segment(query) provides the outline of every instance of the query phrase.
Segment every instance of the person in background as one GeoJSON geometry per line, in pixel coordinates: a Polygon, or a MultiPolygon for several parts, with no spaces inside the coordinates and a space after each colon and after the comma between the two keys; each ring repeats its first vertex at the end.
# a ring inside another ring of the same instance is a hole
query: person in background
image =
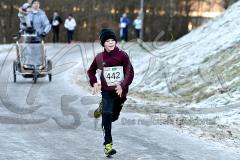
{"type": "Polygon", "coordinates": [[[52,26],[53,40],[52,38],[53,43],[59,42],[59,37],[60,27],[62,23],[62,20],[58,13],[58,12],[55,11],[53,14],[53,16],[50,21],[50,22],[52,26]]]}
{"type": "Polygon", "coordinates": [[[43,10],[40,9],[40,4],[39,0],[33,0],[32,3],[32,10],[30,14],[30,18],[32,23],[32,27],[34,28],[35,32],[39,38],[39,40],[40,40],[48,34],[51,29],[51,26],[49,22],[48,18],[43,10]]]}
{"type": "Polygon", "coordinates": [[[128,27],[130,23],[130,22],[129,18],[128,18],[126,13],[124,13],[122,17],[120,19],[120,27],[119,25],[120,29],[120,37],[122,42],[127,42],[128,40],[128,27]]]}
{"type": "Polygon", "coordinates": [[[72,15],[73,14],[69,14],[68,18],[65,20],[64,26],[67,32],[67,42],[70,43],[71,43],[73,39],[73,35],[76,27],[77,25],[75,20],[72,15]]]}
{"type": "MultiPolygon", "coordinates": [[[[26,41],[26,43],[38,43],[41,45],[27,45],[26,49],[27,55],[26,53],[24,59],[26,60],[24,63],[23,67],[26,69],[30,69],[32,68],[30,64],[28,63],[32,58],[35,60],[37,60],[40,54],[37,54],[39,50],[41,50],[42,49],[41,42],[43,38],[48,34],[51,29],[51,26],[49,22],[48,18],[43,10],[40,9],[40,4],[39,0],[33,0],[32,3],[32,10],[30,14],[29,14],[31,22],[32,22],[32,26],[34,30],[34,35],[36,35],[37,36],[27,38],[26,41]],[[31,54],[34,53],[36,54],[31,54]]],[[[38,67],[40,68],[44,67],[42,65],[38,67]]],[[[41,56],[40,59],[42,60],[41,56]]]]}
{"type": "Polygon", "coordinates": [[[140,16],[138,15],[136,19],[134,20],[133,24],[135,32],[135,34],[138,40],[140,38],[140,34],[142,29],[142,20],[140,16]]]}
{"type": "Polygon", "coordinates": [[[24,31],[31,30],[32,28],[32,26],[30,18],[30,12],[32,11],[31,8],[32,0],[28,0],[28,2],[23,4],[19,9],[18,18],[19,16],[20,22],[20,33],[24,31]]]}

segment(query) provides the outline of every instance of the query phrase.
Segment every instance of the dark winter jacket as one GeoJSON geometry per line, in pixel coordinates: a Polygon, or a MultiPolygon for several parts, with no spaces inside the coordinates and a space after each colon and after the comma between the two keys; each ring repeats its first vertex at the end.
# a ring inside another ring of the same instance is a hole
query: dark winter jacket
{"type": "Polygon", "coordinates": [[[104,77],[103,72],[103,67],[110,67],[119,66],[123,66],[124,79],[120,84],[123,90],[123,96],[126,96],[128,92],[129,85],[132,83],[134,76],[134,71],[131,63],[128,56],[125,52],[121,50],[117,47],[115,47],[115,49],[109,53],[105,50],[97,55],[91,65],[88,71],[88,74],[90,81],[91,86],[93,87],[93,84],[97,82],[97,79],[95,75],[96,74],[96,70],[99,69],[102,71],[100,76],[102,89],[104,91],[115,91],[116,86],[108,86],[104,77]]]}
{"type": "Polygon", "coordinates": [[[50,21],[51,25],[52,25],[52,29],[59,29],[60,25],[62,24],[62,20],[60,16],[55,16],[57,17],[52,17],[50,21]]]}

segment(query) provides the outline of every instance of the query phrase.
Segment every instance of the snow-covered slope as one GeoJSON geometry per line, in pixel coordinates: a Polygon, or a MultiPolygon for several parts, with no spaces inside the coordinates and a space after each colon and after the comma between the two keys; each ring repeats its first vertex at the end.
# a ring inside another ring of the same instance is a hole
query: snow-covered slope
{"type": "MultiPolygon", "coordinates": [[[[211,137],[226,141],[232,140],[231,144],[235,143],[239,145],[240,139],[240,118],[239,113],[240,109],[238,105],[240,101],[240,54],[240,2],[237,2],[223,14],[201,27],[193,31],[187,35],[176,41],[159,47],[153,43],[151,45],[143,42],[142,47],[147,51],[143,53],[136,51],[131,52],[133,63],[136,69],[136,78],[132,89],[131,94],[136,104],[129,107],[133,110],[155,113],[159,113],[173,114],[171,119],[182,121],[181,126],[185,125],[191,128],[201,129],[198,133],[202,136],[207,134],[211,137]],[[200,121],[207,124],[198,123],[200,121]],[[198,120],[194,121],[195,117],[198,120]],[[140,98],[141,104],[139,102],[140,98]]],[[[198,131],[193,129],[195,134],[198,131]]],[[[175,123],[168,121],[165,123],[175,123]]]]}
{"type": "MultiPolygon", "coordinates": [[[[238,55],[238,46],[240,38],[240,2],[233,6],[222,15],[200,28],[193,31],[179,40],[170,44],[151,50],[152,58],[149,69],[147,61],[144,69],[148,69],[149,74],[147,74],[143,83],[137,90],[141,89],[144,92],[148,91],[156,93],[158,95],[162,95],[166,96],[177,95],[185,97],[190,101],[194,100],[199,102],[215,95],[214,91],[225,89],[231,85],[237,83],[238,79],[238,74],[237,70],[239,56],[238,55]],[[228,83],[223,86],[218,82],[220,78],[224,78],[222,83],[228,83]],[[201,97],[204,94],[197,94],[201,91],[210,95],[201,97]],[[169,92],[170,89],[172,93],[169,92]]],[[[143,62],[139,65],[143,66],[143,62]]]]}

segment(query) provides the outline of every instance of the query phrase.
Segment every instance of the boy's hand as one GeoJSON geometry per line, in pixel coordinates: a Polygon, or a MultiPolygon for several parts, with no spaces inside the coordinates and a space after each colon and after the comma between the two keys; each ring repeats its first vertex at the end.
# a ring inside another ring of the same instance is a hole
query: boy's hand
{"type": "Polygon", "coordinates": [[[93,95],[97,94],[101,89],[101,84],[99,83],[94,83],[93,88],[93,95]]]}
{"type": "Polygon", "coordinates": [[[122,91],[123,93],[122,87],[119,85],[117,85],[115,89],[117,94],[121,97],[122,95],[122,91]]]}

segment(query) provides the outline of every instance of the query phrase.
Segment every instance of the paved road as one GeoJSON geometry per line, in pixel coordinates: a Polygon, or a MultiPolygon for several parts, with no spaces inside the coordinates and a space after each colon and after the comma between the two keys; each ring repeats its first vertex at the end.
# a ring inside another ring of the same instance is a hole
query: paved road
{"type": "MultiPolygon", "coordinates": [[[[53,82],[49,83],[47,78],[40,79],[36,85],[32,85],[32,80],[19,77],[16,84],[12,83],[12,62],[15,56],[14,51],[6,58],[6,53],[0,53],[0,60],[1,70],[0,77],[0,97],[1,95],[0,121],[1,125],[0,130],[0,159],[3,160],[67,160],[98,160],[105,159],[102,144],[103,134],[100,128],[100,121],[96,121],[88,115],[97,105],[83,105],[81,99],[85,96],[90,96],[90,93],[86,91],[80,86],[76,84],[74,79],[77,72],[82,67],[81,56],[79,48],[74,48],[69,51],[70,54],[63,56],[64,51],[67,51],[71,46],[61,48],[61,46],[55,47],[50,46],[47,48],[49,57],[54,59],[57,63],[54,71],[53,82]],[[56,56],[55,52],[59,52],[56,56]]],[[[114,146],[119,153],[112,159],[127,160],[197,160],[240,160],[240,154],[234,151],[211,142],[200,139],[178,131],[170,126],[156,125],[149,126],[141,125],[137,120],[145,119],[145,115],[123,112],[118,122],[113,125],[113,130],[114,146]]],[[[85,78],[83,73],[79,78],[85,78]]]]}

